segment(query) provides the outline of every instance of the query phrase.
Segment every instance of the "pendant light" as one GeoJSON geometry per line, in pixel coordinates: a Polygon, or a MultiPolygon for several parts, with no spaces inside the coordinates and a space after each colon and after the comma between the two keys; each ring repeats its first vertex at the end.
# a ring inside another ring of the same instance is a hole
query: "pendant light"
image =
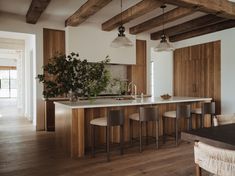
{"type": "Polygon", "coordinates": [[[129,47],[133,46],[133,44],[130,39],[127,38],[124,33],[125,31],[125,27],[123,26],[122,19],[122,0],[121,1],[121,24],[118,28],[118,32],[119,32],[117,37],[112,41],[111,46],[112,47],[116,48],[123,47],[129,47]]]}
{"type": "Polygon", "coordinates": [[[156,48],[154,48],[154,51],[160,52],[163,51],[173,51],[174,49],[173,45],[171,44],[173,43],[170,43],[168,38],[165,33],[164,24],[164,17],[165,11],[164,11],[166,7],[166,5],[163,5],[161,6],[163,14],[162,16],[163,20],[163,25],[161,26],[163,26],[161,38],[160,42],[156,48]]]}

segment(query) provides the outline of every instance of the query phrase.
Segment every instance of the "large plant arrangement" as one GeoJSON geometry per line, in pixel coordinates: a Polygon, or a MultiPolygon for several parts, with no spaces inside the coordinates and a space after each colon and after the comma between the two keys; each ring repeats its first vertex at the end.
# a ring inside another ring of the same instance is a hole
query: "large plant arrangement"
{"type": "Polygon", "coordinates": [[[48,64],[43,66],[44,74],[40,74],[36,77],[44,84],[44,89],[43,94],[45,98],[62,96],[67,95],[73,93],[77,97],[87,97],[89,98],[97,95],[101,92],[105,90],[110,80],[110,76],[109,71],[105,68],[105,64],[109,63],[108,56],[103,61],[95,63],[88,63],[87,59],[83,60],[79,59],[79,54],[75,53],[72,53],[67,56],[61,54],[57,54],[49,60],[48,64]]]}

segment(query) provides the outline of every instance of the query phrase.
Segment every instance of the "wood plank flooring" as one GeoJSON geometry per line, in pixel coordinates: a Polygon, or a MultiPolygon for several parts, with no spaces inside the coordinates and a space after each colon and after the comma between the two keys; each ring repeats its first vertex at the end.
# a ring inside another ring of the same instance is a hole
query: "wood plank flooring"
{"type": "Polygon", "coordinates": [[[88,155],[84,158],[78,159],[71,159],[65,155],[63,151],[56,147],[55,137],[53,132],[35,132],[35,129],[32,124],[22,117],[18,117],[16,113],[12,115],[3,115],[0,119],[0,176],[71,176],[75,175],[84,176],[135,176],[143,175],[148,176],[191,176],[195,175],[195,171],[193,157],[193,145],[185,142],[182,142],[179,147],[173,147],[173,141],[163,146],[161,143],[160,149],[156,150],[153,145],[144,146],[143,154],[138,152],[138,144],[134,147],[126,147],[123,157],[119,155],[119,151],[113,151],[111,157],[111,162],[107,163],[105,153],[99,152],[94,159],[88,155]]]}

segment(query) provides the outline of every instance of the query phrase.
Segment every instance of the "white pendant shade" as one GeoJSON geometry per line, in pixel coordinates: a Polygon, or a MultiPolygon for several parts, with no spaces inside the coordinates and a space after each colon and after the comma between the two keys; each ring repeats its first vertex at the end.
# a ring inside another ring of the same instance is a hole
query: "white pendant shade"
{"type": "Polygon", "coordinates": [[[117,48],[122,47],[129,47],[133,46],[133,43],[130,41],[132,40],[130,40],[125,36],[120,36],[116,37],[113,41],[112,40],[111,47],[117,48]]]}
{"type": "Polygon", "coordinates": [[[163,4],[161,7],[163,11],[163,28],[162,32],[163,31],[160,42],[156,48],[154,48],[154,51],[158,52],[165,51],[173,51],[174,49],[174,48],[172,43],[170,43],[168,38],[165,34],[164,23],[164,10],[166,7],[167,6],[163,4]]]}
{"type": "Polygon", "coordinates": [[[154,51],[158,52],[165,51],[173,51],[174,49],[173,44],[169,42],[168,38],[165,36],[165,39],[161,39],[161,40],[157,47],[155,49],[154,47],[154,51]]]}

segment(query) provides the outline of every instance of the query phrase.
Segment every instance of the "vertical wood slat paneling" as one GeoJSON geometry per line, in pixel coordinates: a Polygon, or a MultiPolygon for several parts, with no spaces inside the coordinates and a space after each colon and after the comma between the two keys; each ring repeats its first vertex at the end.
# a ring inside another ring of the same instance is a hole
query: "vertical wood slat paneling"
{"type": "Polygon", "coordinates": [[[137,88],[137,91],[139,94],[142,93],[146,94],[147,93],[147,89],[146,84],[147,86],[146,75],[146,41],[144,40],[136,40],[136,65],[133,65],[127,66],[127,77],[130,83],[132,81],[136,84],[137,88]]]}
{"type": "Polygon", "coordinates": [[[216,41],[204,44],[187,47],[178,49],[174,51],[174,62],[173,60],[174,68],[174,82],[173,80],[174,86],[174,96],[180,96],[203,97],[211,97],[216,103],[216,113],[220,115],[221,109],[221,73],[220,68],[221,66],[220,41],[216,41]]]}
{"type": "MultiPolygon", "coordinates": [[[[59,30],[43,28],[43,65],[46,65],[49,61],[50,57],[51,58],[57,53],[65,54],[65,31],[61,30],[59,30]]],[[[45,104],[45,129],[49,131],[54,131],[55,126],[55,122],[54,107],[53,101],[46,101],[45,104]]]]}

